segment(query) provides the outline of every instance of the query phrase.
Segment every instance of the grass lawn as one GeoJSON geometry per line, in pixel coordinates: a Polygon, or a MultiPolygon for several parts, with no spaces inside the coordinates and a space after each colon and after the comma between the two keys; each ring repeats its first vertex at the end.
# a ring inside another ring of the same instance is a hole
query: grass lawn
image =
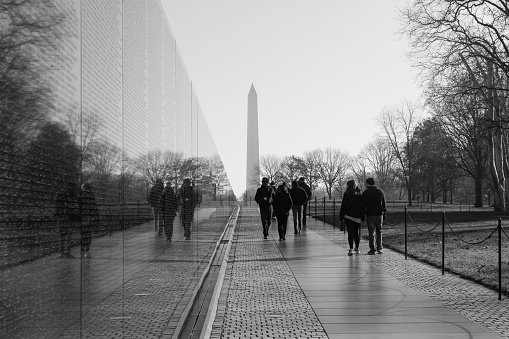
{"type": "MultiPolygon", "coordinates": [[[[482,284],[498,291],[498,218],[502,218],[502,227],[506,233],[502,232],[502,292],[509,296],[509,215],[485,210],[481,211],[448,211],[445,215],[445,270],[482,284]]],[[[442,267],[442,212],[408,211],[407,216],[407,247],[409,256],[438,267],[442,267]]],[[[401,252],[405,253],[405,224],[403,211],[388,213],[386,217],[387,222],[383,229],[383,246],[401,252]]],[[[366,226],[362,225],[361,235],[367,240],[366,226]]],[[[332,224],[333,215],[329,214],[325,217],[327,223],[332,224]]],[[[323,220],[323,216],[317,214],[317,219],[323,220]]]]}

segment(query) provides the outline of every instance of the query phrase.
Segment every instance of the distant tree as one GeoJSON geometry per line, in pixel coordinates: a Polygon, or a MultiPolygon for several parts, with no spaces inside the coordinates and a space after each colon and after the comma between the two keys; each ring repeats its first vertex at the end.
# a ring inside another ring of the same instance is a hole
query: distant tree
{"type": "Polygon", "coordinates": [[[302,173],[312,190],[315,190],[320,182],[320,175],[319,170],[320,166],[319,161],[321,152],[318,148],[314,150],[304,152],[303,158],[305,171],[306,172],[302,173]]]}
{"type": "Polygon", "coordinates": [[[294,155],[289,156],[284,156],[282,164],[282,175],[285,181],[289,184],[293,180],[299,179],[297,177],[303,176],[306,172],[306,167],[304,159],[294,155]]]}
{"type": "Polygon", "coordinates": [[[138,172],[144,180],[148,183],[153,185],[158,179],[164,180],[166,173],[166,169],[162,150],[155,150],[151,151],[144,155],[142,155],[136,159],[136,167],[138,172]]]}
{"type": "Polygon", "coordinates": [[[417,110],[416,106],[406,100],[401,105],[390,108],[385,108],[381,113],[379,117],[379,122],[383,129],[388,142],[390,144],[392,151],[398,162],[399,166],[399,171],[406,186],[408,198],[408,206],[412,206],[413,183],[415,172],[417,168],[416,149],[416,142],[414,132],[418,123],[417,118],[417,110]]]}
{"type": "Polygon", "coordinates": [[[283,161],[282,157],[272,154],[268,154],[270,155],[265,155],[261,157],[260,162],[259,174],[259,178],[263,177],[267,177],[271,181],[279,182],[284,180],[283,169],[283,161]]]}
{"type": "Polygon", "coordinates": [[[332,197],[332,192],[335,187],[342,184],[347,173],[349,164],[349,155],[337,149],[330,147],[328,147],[318,154],[318,161],[319,167],[318,171],[321,182],[323,182],[325,186],[327,194],[330,200],[332,197]]]}
{"type": "MultiPolygon", "coordinates": [[[[375,140],[367,144],[361,151],[359,157],[363,158],[367,162],[367,166],[375,179],[378,187],[386,191],[394,189],[394,183],[397,176],[396,168],[397,164],[397,159],[395,156],[390,144],[386,138],[377,137],[375,140]]],[[[362,183],[368,178],[364,177],[362,183]]]]}

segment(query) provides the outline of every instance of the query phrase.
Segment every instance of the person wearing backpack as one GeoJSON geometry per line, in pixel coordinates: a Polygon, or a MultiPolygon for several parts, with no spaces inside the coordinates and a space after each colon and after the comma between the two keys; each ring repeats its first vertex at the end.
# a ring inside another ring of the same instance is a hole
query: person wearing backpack
{"type": "Polygon", "coordinates": [[[359,187],[356,187],[354,179],[347,182],[347,186],[341,204],[339,220],[344,225],[346,225],[348,236],[349,247],[348,256],[355,254],[359,254],[359,246],[360,240],[359,233],[361,222],[363,222],[365,218],[365,204],[363,196],[359,187]]]}

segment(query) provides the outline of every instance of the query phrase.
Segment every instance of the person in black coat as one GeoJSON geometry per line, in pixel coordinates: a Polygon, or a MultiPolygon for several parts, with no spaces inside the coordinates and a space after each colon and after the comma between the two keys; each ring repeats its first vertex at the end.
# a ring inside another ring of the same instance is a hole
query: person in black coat
{"type": "Polygon", "coordinates": [[[269,185],[269,181],[267,177],[263,177],[261,186],[257,190],[255,196],[255,201],[259,204],[260,215],[262,223],[263,233],[264,239],[267,239],[272,217],[272,209],[273,193],[274,195],[273,189],[269,185]]]}
{"type": "Polygon", "coordinates": [[[304,177],[300,177],[298,183],[299,187],[300,187],[305,190],[306,193],[308,198],[307,203],[303,205],[302,219],[302,223],[303,227],[306,227],[307,226],[306,219],[308,203],[311,199],[312,193],[311,187],[306,183],[304,177]]]}
{"type": "Polygon", "coordinates": [[[164,189],[160,199],[159,204],[161,208],[161,212],[163,220],[165,238],[166,242],[170,243],[172,238],[173,230],[173,225],[176,214],[177,208],[177,199],[173,187],[171,187],[171,184],[168,180],[164,189]]]}
{"type": "Polygon", "coordinates": [[[292,210],[293,216],[294,230],[294,234],[300,233],[302,229],[302,215],[303,205],[307,204],[308,197],[304,189],[300,188],[296,180],[292,180],[292,187],[289,192],[293,202],[292,210]]]}
{"type": "Polygon", "coordinates": [[[154,215],[154,227],[155,231],[158,235],[162,235],[162,229],[160,226],[162,220],[161,215],[161,210],[159,204],[160,198],[163,191],[164,187],[163,181],[161,179],[157,179],[153,186],[151,187],[148,198],[149,203],[152,208],[154,215]]]}
{"type": "Polygon", "coordinates": [[[191,227],[197,202],[197,196],[191,183],[191,179],[185,178],[181,187],[179,191],[179,197],[178,199],[180,203],[180,214],[182,225],[184,229],[184,240],[191,240],[191,227]]]}
{"type": "Polygon", "coordinates": [[[386,211],[386,205],[384,192],[375,186],[375,182],[373,178],[368,178],[366,181],[366,190],[362,193],[365,200],[366,208],[365,215],[366,213],[366,221],[368,229],[369,243],[370,249],[368,255],[381,254],[383,249],[382,244],[382,230],[383,216],[386,211]],[[374,246],[376,241],[376,247],[374,246]]]}
{"type": "Polygon", "coordinates": [[[347,187],[342,200],[339,219],[341,223],[346,224],[348,234],[349,250],[348,255],[350,256],[354,253],[359,254],[359,246],[360,240],[359,233],[361,222],[365,221],[365,216],[364,212],[365,208],[365,203],[359,187],[356,187],[354,179],[347,182],[347,187]]]}
{"type": "Polygon", "coordinates": [[[92,240],[92,234],[96,229],[99,222],[99,211],[95,196],[92,190],[92,186],[87,183],[82,184],[80,196],[79,198],[82,218],[81,229],[82,229],[81,236],[81,254],[82,258],[89,259],[91,258],[90,252],[90,248],[92,240]]]}
{"type": "Polygon", "coordinates": [[[274,213],[278,221],[278,225],[279,241],[285,240],[286,234],[287,225],[289,213],[292,207],[292,200],[289,194],[288,189],[284,181],[277,189],[274,195],[272,206],[273,204],[274,213]]]}

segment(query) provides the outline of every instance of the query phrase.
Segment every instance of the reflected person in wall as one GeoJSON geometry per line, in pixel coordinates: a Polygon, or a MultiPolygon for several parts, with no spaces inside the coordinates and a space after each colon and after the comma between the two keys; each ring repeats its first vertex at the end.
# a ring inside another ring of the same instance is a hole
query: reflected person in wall
{"type": "Polygon", "coordinates": [[[184,240],[190,240],[191,236],[191,227],[194,215],[197,199],[194,189],[191,185],[191,181],[189,178],[185,178],[179,191],[178,198],[180,205],[180,216],[183,228],[184,228],[184,240]]]}
{"type": "Polygon", "coordinates": [[[92,235],[96,228],[99,221],[99,212],[98,207],[94,193],[92,191],[92,187],[89,183],[84,183],[81,188],[80,198],[79,196],[82,220],[81,227],[82,230],[81,235],[81,257],[85,259],[91,259],[90,248],[92,240],[92,235]]]}
{"type": "Polygon", "coordinates": [[[154,216],[154,230],[158,235],[162,235],[162,229],[160,226],[162,223],[161,213],[161,209],[159,203],[164,187],[162,179],[157,179],[153,186],[151,187],[148,198],[149,203],[152,208],[154,216]]]}
{"type": "Polygon", "coordinates": [[[71,240],[72,235],[75,230],[79,231],[80,223],[79,185],[73,182],[67,182],[65,187],[57,196],[55,203],[55,217],[60,235],[60,243],[59,243],[61,258],[76,258],[70,254],[71,240]]]}
{"type": "Polygon", "coordinates": [[[174,190],[169,181],[167,181],[159,202],[161,209],[164,226],[165,241],[170,244],[173,233],[173,223],[176,215],[177,207],[177,199],[174,190]]]}

